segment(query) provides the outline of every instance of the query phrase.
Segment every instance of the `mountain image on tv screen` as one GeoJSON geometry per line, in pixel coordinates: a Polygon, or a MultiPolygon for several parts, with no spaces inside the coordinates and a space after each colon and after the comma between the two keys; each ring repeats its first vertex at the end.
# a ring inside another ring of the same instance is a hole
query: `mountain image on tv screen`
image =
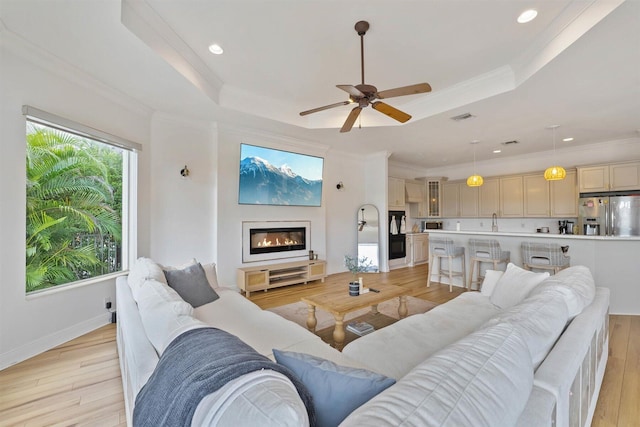
{"type": "Polygon", "coordinates": [[[242,144],[241,149],[239,177],[239,204],[248,204],[307,206],[320,206],[322,197],[322,178],[323,162],[322,158],[244,144],[242,144]]]}

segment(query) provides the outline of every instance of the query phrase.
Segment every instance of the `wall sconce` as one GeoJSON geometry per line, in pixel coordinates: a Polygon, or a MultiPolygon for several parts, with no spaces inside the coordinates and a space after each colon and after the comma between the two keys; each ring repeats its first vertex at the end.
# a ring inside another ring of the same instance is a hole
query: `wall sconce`
{"type": "Polygon", "coordinates": [[[180,175],[185,178],[189,176],[190,172],[186,165],[185,165],[183,169],[180,170],[180,175]]]}
{"type": "Polygon", "coordinates": [[[336,186],[337,190],[341,191],[342,190],[344,189],[344,185],[342,181],[340,181],[336,186]]]}

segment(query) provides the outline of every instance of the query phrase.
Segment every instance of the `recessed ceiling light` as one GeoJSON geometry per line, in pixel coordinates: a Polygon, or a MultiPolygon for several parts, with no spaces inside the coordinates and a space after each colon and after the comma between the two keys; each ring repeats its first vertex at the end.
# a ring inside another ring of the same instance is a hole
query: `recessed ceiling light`
{"type": "Polygon", "coordinates": [[[217,44],[211,44],[209,47],[209,51],[214,54],[219,55],[223,53],[224,51],[221,46],[220,46],[217,44]]]}
{"type": "Polygon", "coordinates": [[[497,150],[493,150],[493,153],[498,154],[499,152],[500,154],[502,150],[500,149],[495,149],[497,150]]]}
{"type": "Polygon", "coordinates": [[[566,137],[568,138],[564,138],[563,141],[566,142],[570,142],[574,140],[574,138],[572,137],[566,137]]]}
{"type": "Polygon", "coordinates": [[[523,12],[518,16],[517,21],[517,22],[522,24],[527,23],[535,19],[538,13],[535,9],[530,9],[523,12]]]}

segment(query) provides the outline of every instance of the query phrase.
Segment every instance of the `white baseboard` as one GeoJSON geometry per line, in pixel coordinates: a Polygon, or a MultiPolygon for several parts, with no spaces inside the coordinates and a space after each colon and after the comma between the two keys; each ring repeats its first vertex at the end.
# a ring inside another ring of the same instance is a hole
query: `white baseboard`
{"type": "Polygon", "coordinates": [[[21,362],[66,342],[92,331],[109,323],[108,315],[104,313],[95,317],[62,330],[49,335],[45,336],[14,349],[0,355],[0,371],[17,363],[21,362]]]}

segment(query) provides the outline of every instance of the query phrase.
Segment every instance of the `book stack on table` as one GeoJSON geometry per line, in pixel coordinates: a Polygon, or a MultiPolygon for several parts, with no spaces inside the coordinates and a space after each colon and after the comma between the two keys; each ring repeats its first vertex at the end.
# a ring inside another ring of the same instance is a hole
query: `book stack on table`
{"type": "Polygon", "coordinates": [[[368,334],[374,331],[374,327],[370,324],[365,322],[352,322],[347,325],[346,329],[349,331],[361,336],[368,334]]]}

